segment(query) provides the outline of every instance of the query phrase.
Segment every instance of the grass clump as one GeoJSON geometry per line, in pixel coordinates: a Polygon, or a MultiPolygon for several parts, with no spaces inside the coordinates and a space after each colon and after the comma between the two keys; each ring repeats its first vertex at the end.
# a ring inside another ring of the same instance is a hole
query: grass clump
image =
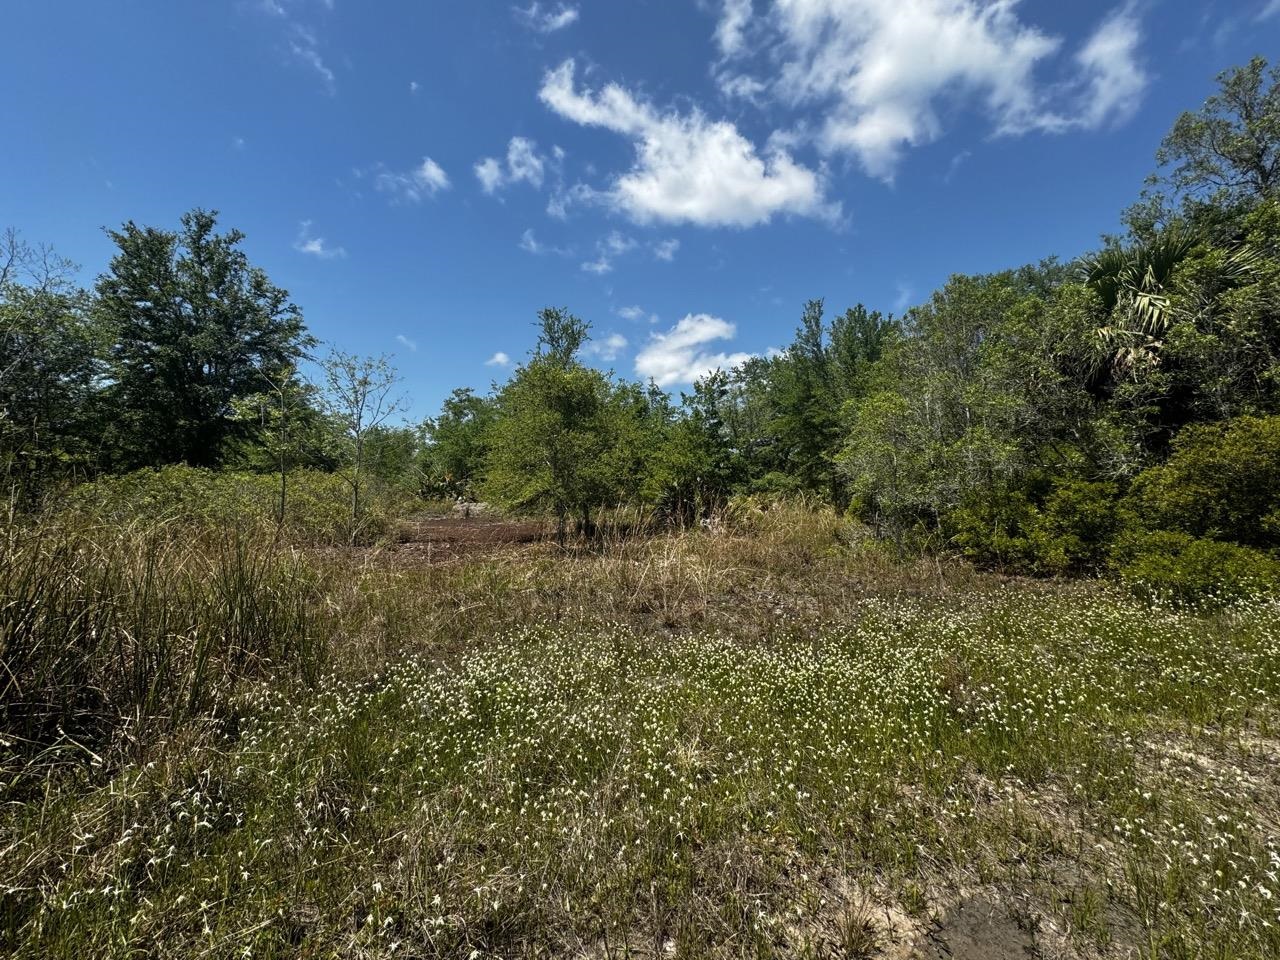
{"type": "Polygon", "coordinates": [[[267,529],[251,524],[218,532],[178,524],[92,525],[62,518],[10,524],[0,554],[0,732],[7,749],[24,758],[47,748],[82,750],[97,759],[124,729],[134,742],[220,709],[240,679],[284,672],[314,679],[325,656],[323,627],[317,615],[324,590],[323,580],[299,552],[278,543],[267,529]]]}

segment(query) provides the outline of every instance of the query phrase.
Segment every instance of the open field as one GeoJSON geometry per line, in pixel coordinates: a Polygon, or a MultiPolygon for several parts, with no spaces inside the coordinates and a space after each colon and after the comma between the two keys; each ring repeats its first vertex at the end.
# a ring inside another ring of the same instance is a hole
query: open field
{"type": "Polygon", "coordinates": [[[0,851],[2,949],[19,957],[509,957],[513,956],[1076,957],[1271,957],[1280,952],[1280,733],[1280,606],[1259,601],[1204,615],[1149,606],[1098,585],[1003,580],[930,560],[897,565],[826,512],[749,512],[715,528],[564,551],[491,521],[429,522],[406,542],[375,550],[282,555],[307,566],[316,598],[306,629],[323,649],[313,672],[262,665],[212,693],[208,710],[142,735],[126,716],[105,736],[7,760],[0,851]],[[422,554],[436,540],[455,545],[448,563],[422,554]]]}

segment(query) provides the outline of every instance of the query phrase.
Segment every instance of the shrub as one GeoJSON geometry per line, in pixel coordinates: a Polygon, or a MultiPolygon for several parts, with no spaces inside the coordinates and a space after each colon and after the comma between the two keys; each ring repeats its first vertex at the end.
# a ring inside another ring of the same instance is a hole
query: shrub
{"type": "Polygon", "coordinates": [[[1120,579],[1138,594],[1155,599],[1166,599],[1181,603],[1211,606],[1253,596],[1274,593],[1280,590],[1280,561],[1261,551],[1229,543],[1194,537],[1180,531],[1156,531],[1126,535],[1117,545],[1114,560],[1120,579]]]}
{"type": "Polygon", "coordinates": [[[1150,468],[1136,478],[1130,498],[1133,508],[1145,527],[1180,531],[1194,537],[1238,543],[1262,549],[1280,547],[1280,415],[1265,418],[1243,417],[1217,424],[1188,426],[1175,439],[1171,456],[1165,464],[1150,468]]]}
{"type": "Polygon", "coordinates": [[[1069,478],[1053,482],[1037,503],[1030,492],[1016,489],[1002,494],[974,498],[948,517],[947,525],[952,540],[974,562],[1030,574],[1053,575],[1094,572],[1103,566],[1118,528],[1123,524],[1115,484],[1069,478]]]}

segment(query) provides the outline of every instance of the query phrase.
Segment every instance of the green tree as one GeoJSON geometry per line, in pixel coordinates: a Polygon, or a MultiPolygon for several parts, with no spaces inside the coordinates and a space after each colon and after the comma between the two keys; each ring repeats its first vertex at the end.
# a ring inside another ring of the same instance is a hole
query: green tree
{"type": "Polygon", "coordinates": [[[578,362],[577,353],[589,336],[585,322],[562,309],[547,308],[539,312],[540,334],[534,353],[497,395],[497,415],[490,435],[484,487],[486,498],[514,510],[548,510],[556,519],[558,541],[564,542],[569,517],[577,517],[583,530],[591,529],[591,511],[617,492],[614,452],[617,426],[610,414],[611,387],[607,376],[578,362]]]}
{"type": "Polygon", "coordinates": [[[1143,472],[1135,481],[1130,496],[1137,518],[1149,529],[1175,530],[1199,538],[1233,542],[1261,549],[1280,549],[1280,416],[1259,418],[1246,416],[1218,423],[1189,426],[1176,437],[1169,460],[1143,472]]]}
{"type": "Polygon", "coordinates": [[[315,389],[300,378],[296,367],[289,365],[278,370],[261,372],[262,389],[259,393],[236,401],[242,418],[254,424],[257,428],[254,436],[247,446],[251,452],[242,458],[255,467],[267,465],[277,474],[279,483],[276,510],[276,523],[282,526],[286,521],[288,501],[288,478],[291,470],[312,461],[319,434],[315,389]]]}
{"type": "Polygon", "coordinates": [[[649,462],[645,490],[647,499],[656,504],[663,517],[686,525],[705,516],[724,503],[732,489],[741,480],[743,461],[731,445],[728,430],[722,415],[731,387],[730,373],[717,370],[695,381],[692,394],[682,394],[681,406],[674,409],[661,391],[654,391],[661,399],[654,401],[663,425],[649,462]]]}
{"type": "Polygon", "coordinates": [[[70,282],[73,266],[47,248],[33,248],[10,229],[0,239],[0,469],[23,498],[35,497],[53,480],[92,469],[97,455],[95,437],[100,431],[96,402],[102,341],[88,311],[88,297],[70,282]]]}
{"type": "MultiPolygon", "coordinates": [[[[850,403],[850,431],[840,458],[857,507],[884,532],[902,540],[915,533],[946,537],[948,516],[962,507],[972,510],[974,499],[1006,497],[1023,488],[1036,470],[1049,468],[1102,474],[1124,458],[1111,451],[1106,432],[1094,426],[1095,408],[1084,386],[1090,348],[1088,339],[1097,321],[1097,299],[1080,284],[1044,285],[1034,269],[979,277],[955,277],[926,304],[910,311],[906,333],[878,364],[873,377],[874,389],[850,403]]],[[[978,511],[998,523],[999,514],[978,511]]]]}
{"type": "Polygon", "coordinates": [[[1219,89],[1198,111],[1183,113],[1163,141],[1156,160],[1170,170],[1161,178],[1180,193],[1225,204],[1249,203],[1272,193],[1280,181],[1280,66],[1269,69],[1265,58],[1258,56],[1244,66],[1226,70],[1217,77],[1219,89]]]}
{"type": "Polygon", "coordinates": [[[443,403],[440,414],[425,423],[426,447],[424,452],[425,470],[431,484],[451,496],[474,497],[482,483],[491,430],[497,414],[497,407],[493,398],[479,396],[470,388],[455,389],[443,403]]]}
{"type": "Polygon", "coordinates": [[[195,210],[181,217],[181,230],[173,232],[127,223],[118,231],[106,231],[118,249],[107,272],[98,279],[95,315],[113,337],[108,366],[107,402],[116,446],[116,464],[124,468],[180,462],[198,466],[219,466],[232,443],[251,427],[236,415],[235,402],[262,390],[261,370],[279,370],[297,362],[311,344],[298,309],[239,248],[244,235],[237,230],[216,233],[217,213],[195,210]]]}

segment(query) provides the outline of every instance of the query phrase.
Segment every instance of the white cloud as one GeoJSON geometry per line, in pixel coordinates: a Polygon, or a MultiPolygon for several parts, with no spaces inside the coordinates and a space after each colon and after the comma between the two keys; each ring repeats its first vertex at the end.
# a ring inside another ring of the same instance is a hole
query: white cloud
{"type": "Polygon", "coordinates": [[[539,98],[553,111],[580,125],[601,127],[631,138],[637,155],[632,169],[615,179],[609,191],[596,195],[641,224],[655,221],[745,227],[766,222],[779,213],[827,217],[836,212],[825,200],[822,176],[795,162],[782,146],[771,144],[762,156],[731,122],[710,120],[697,109],[683,115],[673,111],[662,113],[614,83],[597,92],[575,90],[575,63],[571,58],[545,75],[539,98]]]}
{"type": "Polygon", "coordinates": [[[753,13],[752,0],[724,0],[722,14],[715,34],[715,38],[722,55],[727,58],[735,56],[741,52],[745,44],[745,32],[753,13]]]}
{"type": "Polygon", "coordinates": [[[637,321],[645,318],[646,312],[640,305],[633,305],[620,308],[615,311],[617,315],[625,319],[633,321],[637,321]]]}
{"type": "Polygon", "coordinates": [[[745,100],[752,103],[757,103],[760,97],[768,88],[764,82],[748,75],[719,72],[716,76],[717,84],[724,95],[731,99],[735,98],[745,100]]]}
{"type": "Polygon", "coordinates": [[[635,359],[635,372],[644,379],[651,379],[662,387],[691,383],[704,375],[717,369],[729,369],[749,359],[751,355],[746,353],[709,352],[705,345],[722,340],[731,340],[736,334],[736,326],[724,320],[707,314],[689,314],[666,333],[654,333],[635,359]]]}
{"type": "Polygon", "coordinates": [[[305,220],[300,222],[298,234],[294,243],[294,250],[322,259],[346,258],[346,251],[342,246],[333,247],[324,238],[313,235],[311,229],[313,221],[305,220]]]}
{"type": "Polygon", "coordinates": [[[527,8],[514,8],[515,16],[528,27],[542,33],[550,33],[566,28],[578,20],[579,12],[577,7],[562,2],[553,10],[549,5],[544,9],[543,5],[536,0],[527,8]]]}
{"type": "MultiPolygon", "coordinates": [[[[258,10],[280,21],[284,29],[284,43],[292,59],[307,66],[319,76],[327,93],[332,96],[336,93],[336,77],[323,58],[320,52],[320,42],[316,32],[296,17],[290,10],[301,5],[289,0],[261,0],[257,5],[258,10]]],[[[328,11],[334,9],[331,0],[321,0],[328,11]]]]}
{"type": "Polygon", "coordinates": [[[581,268],[585,271],[601,275],[612,272],[614,262],[617,258],[630,252],[636,248],[637,244],[635,240],[615,230],[597,242],[597,260],[582,263],[581,268]]]}
{"type": "Polygon", "coordinates": [[[319,42],[315,33],[295,22],[290,25],[288,43],[290,51],[295,58],[310,67],[321,79],[327,93],[332,96],[336,93],[336,76],[323,59],[319,51],[319,42]]]}
{"type": "Polygon", "coordinates": [[[237,151],[243,151],[246,147],[246,140],[240,136],[233,137],[232,144],[233,148],[237,151]]]}
{"type": "Polygon", "coordinates": [[[618,333],[611,333],[600,340],[590,340],[583,349],[584,354],[607,362],[615,360],[618,356],[628,345],[626,337],[618,333]]]}
{"type": "Polygon", "coordinates": [[[492,194],[510,184],[525,182],[538,189],[543,185],[545,169],[545,159],[538,153],[535,141],[522,137],[512,137],[508,145],[505,168],[502,161],[492,157],[486,157],[475,164],[474,171],[485,193],[492,194]]]}
{"type": "Polygon", "coordinates": [[[953,178],[963,164],[969,160],[972,155],[971,150],[965,149],[954,155],[949,163],[947,171],[944,176],[944,182],[950,183],[953,178]]]}
{"type": "Polygon", "coordinates": [[[420,84],[415,80],[409,82],[409,90],[411,94],[417,94],[420,89],[420,84]]]}
{"type": "Polygon", "coordinates": [[[910,284],[903,281],[899,281],[896,286],[896,294],[892,309],[893,314],[901,314],[909,307],[914,296],[914,291],[910,284]]]}
{"type": "Polygon", "coordinates": [[[1109,15],[1076,55],[1083,79],[1080,103],[1074,122],[1086,128],[1096,128],[1108,123],[1124,123],[1136,112],[1149,80],[1139,61],[1138,50],[1141,40],[1141,28],[1134,5],[1130,3],[1109,15]]]}
{"type": "Polygon", "coordinates": [[[475,164],[474,171],[481,184],[483,191],[488,194],[493,194],[503,183],[503,172],[500,162],[494,158],[485,158],[475,164]]]}
{"type": "Polygon", "coordinates": [[[654,243],[652,248],[655,257],[660,260],[668,262],[672,262],[681,245],[679,239],[670,239],[654,243]]]}
{"type": "Polygon", "coordinates": [[[533,229],[529,228],[523,232],[519,246],[528,253],[538,254],[542,253],[545,249],[541,243],[537,240],[533,229]]]}
{"type": "Polygon", "coordinates": [[[567,219],[569,208],[576,204],[588,204],[598,202],[608,198],[584,184],[578,183],[566,189],[562,189],[553,193],[548,201],[547,210],[548,215],[561,220],[567,219]]]}
{"type": "Polygon", "coordinates": [[[444,170],[431,157],[425,157],[419,166],[407,172],[395,172],[380,168],[374,176],[374,186],[378,191],[391,194],[401,201],[417,203],[426,198],[434,197],[438,193],[450,188],[450,181],[444,170]]]}
{"type": "Polygon", "coordinates": [[[539,239],[533,229],[529,228],[522,233],[518,246],[523,250],[534,255],[551,254],[562,257],[574,257],[574,250],[570,247],[563,247],[546,243],[539,239]]]}
{"type": "MultiPolygon", "coordinates": [[[[717,35],[724,56],[742,62],[765,48],[781,65],[767,87],[774,96],[793,107],[818,106],[824,113],[812,136],[824,153],[853,155],[868,174],[890,181],[905,150],[937,139],[944,131],[944,115],[975,103],[991,117],[998,133],[1094,128],[1130,116],[1148,80],[1136,57],[1141,32],[1132,2],[1112,13],[1073,58],[1067,80],[1046,86],[1037,81],[1036,70],[1059,51],[1063,42],[1018,17],[1019,0],[776,0],[748,32],[749,4],[725,0],[717,35]]],[[[724,92],[752,98],[761,92],[752,79],[723,70],[718,79],[724,92]]]]}
{"type": "Polygon", "coordinates": [[[1280,0],[1269,0],[1256,16],[1259,21],[1268,19],[1280,13],[1280,0]]]}
{"type": "Polygon", "coordinates": [[[398,342],[412,352],[416,352],[418,348],[417,343],[403,334],[397,334],[395,338],[397,342],[398,342]]]}
{"type": "Polygon", "coordinates": [[[511,359],[508,354],[502,351],[497,351],[489,359],[485,361],[485,365],[490,366],[504,367],[510,365],[511,359]]]}

